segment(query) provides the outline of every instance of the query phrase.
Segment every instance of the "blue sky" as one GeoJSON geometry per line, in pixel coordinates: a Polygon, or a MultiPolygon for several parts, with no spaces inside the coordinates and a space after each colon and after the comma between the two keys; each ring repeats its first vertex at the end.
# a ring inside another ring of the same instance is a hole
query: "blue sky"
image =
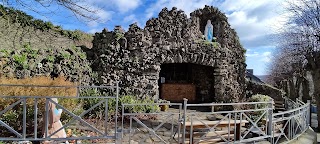
{"type": "Polygon", "coordinates": [[[170,9],[175,6],[176,7],[183,10],[188,15],[197,8],[202,8],[206,5],[211,5],[217,7],[227,15],[230,24],[237,32],[241,42],[245,49],[247,49],[246,58],[247,68],[254,69],[254,75],[262,75],[267,74],[267,66],[271,61],[272,54],[275,50],[274,35],[277,31],[281,29],[281,25],[287,20],[281,15],[282,11],[282,0],[84,0],[79,4],[98,10],[95,16],[99,17],[99,21],[94,21],[86,22],[73,16],[71,12],[53,4],[50,7],[44,8],[32,1],[29,2],[29,4],[35,5],[37,11],[43,12],[41,15],[30,10],[30,9],[12,4],[11,5],[26,12],[31,15],[37,18],[52,22],[56,25],[60,25],[65,29],[78,29],[90,33],[101,32],[104,27],[112,31],[115,25],[121,25],[126,31],[131,23],[137,22],[140,27],[144,27],[147,20],[158,15],[162,8],[166,7],[170,9]]]}

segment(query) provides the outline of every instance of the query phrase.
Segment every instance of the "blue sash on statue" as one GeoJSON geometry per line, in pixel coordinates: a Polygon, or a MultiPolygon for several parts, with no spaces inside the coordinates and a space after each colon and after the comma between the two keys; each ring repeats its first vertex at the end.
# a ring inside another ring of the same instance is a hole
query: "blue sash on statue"
{"type": "Polygon", "coordinates": [[[212,31],[212,27],[208,27],[207,38],[209,41],[212,41],[213,36],[212,31]]]}

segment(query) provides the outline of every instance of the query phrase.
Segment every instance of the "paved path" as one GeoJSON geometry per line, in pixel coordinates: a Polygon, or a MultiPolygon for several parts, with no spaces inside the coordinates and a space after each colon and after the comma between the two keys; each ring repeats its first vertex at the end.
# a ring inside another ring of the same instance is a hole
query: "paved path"
{"type": "MultiPolygon", "coordinates": [[[[316,113],[312,113],[311,118],[311,127],[313,128],[317,128],[318,127],[317,114],[316,113]]],[[[317,142],[320,143],[320,134],[318,131],[317,136],[317,142]]]]}

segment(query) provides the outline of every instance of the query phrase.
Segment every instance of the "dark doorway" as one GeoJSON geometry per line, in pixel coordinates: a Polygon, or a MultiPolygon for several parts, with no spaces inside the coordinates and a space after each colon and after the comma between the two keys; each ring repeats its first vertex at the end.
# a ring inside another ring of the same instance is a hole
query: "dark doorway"
{"type": "Polygon", "coordinates": [[[182,102],[183,98],[187,98],[189,102],[193,103],[208,102],[214,102],[214,68],[212,67],[195,64],[187,63],[171,63],[169,64],[162,64],[161,67],[159,83],[160,93],[160,98],[168,100],[172,102],[182,102]]]}

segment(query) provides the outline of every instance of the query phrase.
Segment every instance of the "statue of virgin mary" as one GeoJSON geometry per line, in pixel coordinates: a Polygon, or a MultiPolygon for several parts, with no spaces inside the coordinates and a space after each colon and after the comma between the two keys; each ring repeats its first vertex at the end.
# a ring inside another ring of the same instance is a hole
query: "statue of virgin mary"
{"type": "Polygon", "coordinates": [[[213,25],[211,24],[211,20],[209,20],[208,19],[207,24],[205,27],[205,31],[204,34],[205,32],[205,37],[207,41],[212,42],[213,36],[213,25]]]}

